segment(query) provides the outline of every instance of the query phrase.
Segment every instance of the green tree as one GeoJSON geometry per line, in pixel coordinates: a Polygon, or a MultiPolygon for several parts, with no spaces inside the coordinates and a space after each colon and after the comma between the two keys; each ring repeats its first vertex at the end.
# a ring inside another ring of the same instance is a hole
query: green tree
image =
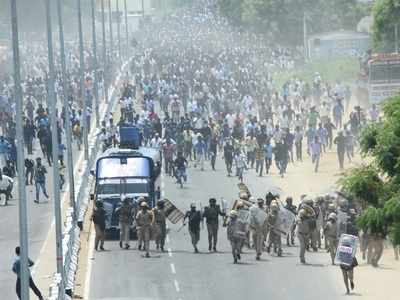
{"type": "Polygon", "coordinates": [[[400,25],[400,0],[379,0],[374,3],[373,9],[373,15],[374,19],[373,28],[373,36],[374,44],[375,48],[379,51],[390,52],[394,51],[395,47],[394,43],[395,37],[395,27],[400,25]]]}
{"type": "Polygon", "coordinates": [[[355,201],[359,201],[364,209],[357,222],[361,229],[368,230],[374,234],[389,235],[394,244],[400,245],[400,95],[387,100],[383,105],[384,118],[381,122],[367,126],[363,131],[360,138],[360,147],[363,155],[371,157],[373,162],[368,166],[363,166],[352,170],[343,178],[339,180],[339,184],[344,192],[350,196],[355,201]]]}
{"type": "Polygon", "coordinates": [[[309,33],[314,33],[342,29],[354,29],[358,21],[368,13],[368,6],[362,5],[356,0],[336,0],[334,1],[326,0],[224,0],[219,0],[219,6],[221,11],[233,24],[244,25],[258,32],[273,34],[275,39],[277,39],[281,42],[287,42],[293,44],[301,44],[303,39],[303,15],[306,14],[308,19],[307,23],[309,33]]]}

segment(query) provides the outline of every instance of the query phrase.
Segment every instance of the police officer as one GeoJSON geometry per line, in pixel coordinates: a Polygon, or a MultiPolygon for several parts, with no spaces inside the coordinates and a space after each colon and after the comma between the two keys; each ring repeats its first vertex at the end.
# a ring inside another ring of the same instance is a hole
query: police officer
{"type": "MultiPolygon", "coordinates": [[[[141,241],[143,241],[144,245],[144,250],[146,253],[146,258],[150,257],[149,250],[149,246],[151,234],[151,229],[154,222],[154,216],[151,210],[150,211],[146,201],[142,201],[140,204],[140,210],[138,213],[136,217],[136,221],[139,239],[141,241]]],[[[141,246],[139,243],[139,250],[141,250],[141,246]]]]}
{"type": "Polygon", "coordinates": [[[183,222],[187,219],[188,219],[188,227],[189,233],[191,237],[191,241],[194,248],[194,253],[199,253],[197,246],[197,244],[200,238],[200,223],[202,219],[200,211],[196,210],[196,206],[193,202],[190,207],[190,210],[186,212],[183,222]]]}
{"type": "MultiPolygon", "coordinates": [[[[290,229],[290,233],[287,234],[287,246],[292,245],[293,247],[294,243],[294,240],[296,224],[294,221],[290,229]]],[[[293,206],[293,198],[291,197],[287,197],[286,202],[285,208],[291,212],[295,215],[297,215],[297,208],[294,204],[293,206]]]]}
{"type": "Polygon", "coordinates": [[[282,256],[281,236],[280,232],[277,230],[277,226],[279,210],[279,206],[277,202],[276,201],[272,201],[270,207],[270,213],[268,214],[267,221],[270,228],[269,229],[269,239],[267,249],[267,251],[269,254],[272,244],[274,245],[274,252],[278,254],[278,256],[282,256]]]}
{"type": "Polygon", "coordinates": [[[216,247],[217,243],[218,227],[218,217],[220,216],[224,216],[225,214],[221,211],[220,206],[216,204],[216,199],[214,198],[210,198],[209,201],[209,206],[205,207],[204,210],[203,216],[206,220],[208,233],[209,251],[213,250],[215,252],[217,251],[216,247]]]}
{"type": "Polygon", "coordinates": [[[334,265],[334,261],[335,259],[338,242],[337,237],[338,239],[337,230],[337,225],[336,223],[337,217],[335,213],[330,213],[329,217],[328,215],[328,220],[324,228],[324,232],[325,238],[328,242],[328,250],[330,254],[332,263],[332,265],[334,265]]]}
{"type": "Polygon", "coordinates": [[[157,203],[157,207],[153,209],[153,210],[155,225],[154,229],[155,233],[155,238],[156,246],[157,250],[161,249],[162,252],[164,252],[164,248],[166,236],[166,218],[164,210],[164,206],[165,204],[163,200],[159,200],[157,203]]]}
{"type": "Polygon", "coordinates": [[[308,237],[310,233],[309,223],[307,219],[306,211],[303,209],[301,209],[298,214],[298,216],[296,224],[296,234],[299,240],[300,248],[300,262],[304,264],[306,263],[305,258],[306,245],[308,240],[308,237]]]}
{"type": "Polygon", "coordinates": [[[307,198],[304,199],[305,208],[309,210],[309,214],[307,220],[309,224],[309,229],[310,231],[306,245],[307,245],[307,250],[308,250],[310,243],[314,252],[317,252],[318,250],[317,244],[318,240],[317,239],[318,235],[317,230],[318,232],[317,223],[317,215],[316,211],[314,207],[314,201],[310,198],[305,197],[307,198]]]}
{"type": "MultiPolygon", "coordinates": [[[[331,213],[335,213],[336,215],[336,207],[333,203],[329,203],[328,206],[328,207],[325,213],[324,222],[324,228],[326,224],[327,224],[329,216],[331,213]]],[[[326,248],[329,252],[329,242],[327,238],[325,236],[324,240],[325,250],[326,248]]]]}
{"type": "Polygon", "coordinates": [[[119,244],[120,248],[123,248],[123,244],[125,244],[125,249],[129,249],[130,247],[129,243],[130,239],[130,226],[132,222],[133,218],[133,207],[128,198],[127,198],[123,196],[122,200],[122,204],[118,209],[117,207],[116,214],[119,219],[120,233],[120,240],[119,244]]]}
{"type": "Polygon", "coordinates": [[[258,198],[260,199],[257,199],[257,206],[252,206],[251,211],[250,226],[253,231],[253,239],[255,247],[256,253],[256,260],[260,260],[261,255],[263,251],[263,244],[266,236],[267,224],[265,221],[261,223],[259,217],[258,219],[256,215],[265,214],[264,201],[262,198],[258,198]]]}
{"type": "Polygon", "coordinates": [[[100,250],[104,251],[105,230],[106,224],[105,225],[106,217],[106,212],[103,207],[103,203],[99,201],[97,201],[92,216],[92,220],[94,224],[95,230],[95,249],[97,252],[98,248],[100,242],[100,250]]]}
{"type": "MultiPolygon", "coordinates": [[[[343,278],[346,289],[346,293],[350,295],[350,289],[353,290],[355,286],[354,283],[354,267],[358,266],[358,262],[355,256],[353,259],[351,265],[347,265],[341,264],[340,267],[342,271],[343,278]],[[350,282],[350,287],[349,289],[349,284],[350,282]]],[[[352,247],[352,242],[346,237],[345,236],[341,242],[342,246],[352,247]]]]}
{"type": "Polygon", "coordinates": [[[235,265],[237,262],[239,258],[240,261],[241,257],[240,255],[241,249],[241,247],[246,237],[245,226],[245,224],[238,221],[238,215],[236,210],[232,210],[230,213],[230,218],[228,222],[227,229],[227,237],[231,244],[232,249],[232,253],[235,265]]]}

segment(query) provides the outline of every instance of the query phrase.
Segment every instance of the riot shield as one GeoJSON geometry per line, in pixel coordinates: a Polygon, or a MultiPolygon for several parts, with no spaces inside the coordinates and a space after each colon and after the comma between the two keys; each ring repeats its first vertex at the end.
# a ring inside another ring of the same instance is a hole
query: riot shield
{"type": "Polygon", "coordinates": [[[356,254],[358,241],[358,237],[351,235],[346,234],[342,234],[340,237],[337,250],[336,252],[335,261],[336,264],[343,265],[351,267],[353,263],[354,258],[356,254]]]}
{"type": "Polygon", "coordinates": [[[293,225],[295,221],[295,217],[296,217],[294,213],[280,205],[280,207],[276,224],[275,223],[275,228],[276,232],[281,234],[286,235],[290,232],[293,225]]]}

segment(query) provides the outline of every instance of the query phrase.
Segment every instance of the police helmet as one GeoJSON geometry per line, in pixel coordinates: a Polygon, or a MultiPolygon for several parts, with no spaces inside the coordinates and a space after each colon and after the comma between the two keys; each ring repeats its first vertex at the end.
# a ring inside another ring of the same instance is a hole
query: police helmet
{"type": "Polygon", "coordinates": [[[308,205],[313,206],[314,202],[312,198],[305,198],[304,203],[308,205]]]}
{"type": "Polygon", "coordinates": [[[336,221],[337,220],[337,216],[335,212],[334,214],[333,212],[329,214],[328,219],[336,221]]]}
{"type": "Polygon", "coordinates": [[[236,210],[231,210],[230,215],[230,217],[237,217],[237,215],[238,215],[236,210]]]}
{"type": "Polygon", "coordinates": [[[328,209],[333,211],[337,209],[336,208],[334,204],[332,203],[331,202],[328,206],[328,209]]]}
{"type": "Polygon", "coordinates": [[[356,215],[357,214],[355,209],[354,208],[350,208],[352,209],[349,209],[349,214],[354,215],[356,215]]]}
{"type": "Polygon", "coordinates": [[[210,204],[215,204],[216,203],[216,199],[214,198],[210,198],[209,201],[210,204]]]}
{"type": "Polygon", "coordinates": [[[144,208],[148,208],[148,205],[146,201],[142,201],[144,202],[141,202],[140,207],[144,208]]]}

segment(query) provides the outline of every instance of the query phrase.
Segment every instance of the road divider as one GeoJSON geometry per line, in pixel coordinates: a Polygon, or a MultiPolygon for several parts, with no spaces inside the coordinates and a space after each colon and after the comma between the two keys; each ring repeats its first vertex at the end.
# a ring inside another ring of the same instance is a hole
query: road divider
{"type": "MultiPolygon", "coordinates": [[[[89,142],[89,157],[88,161],[83,161],[81,165],[77,167],[79,171],[75,175],[75,191],[77,191],[75,198],[75,212],[73,206],[67,209],[64,223],[63,236],[63,262],[65,278],[64,286],[66,295],[64,299],[72,299],[76,272],[78,265],[78,260],[80,245],[80,230],[82,229],[84,217],[87,211],[89,200],[89,194],[94,178],[89,174],[94,164],[100,148],[98,134],[96,126],[92,126],[89,142]]],[[[108,100],[105,104],[105,109],[102,109],[102,119],[108,119],[109,114],[114,111],[117,104],[117,91],[121,84],[123,75],[133,58],[129,58],[122,66],[112,86],[111,86],[108,100]]],[[[49,300],[56,300],[60,299],[61,278],[61,274],[55,273],[49,288],[49,300]]]]}

